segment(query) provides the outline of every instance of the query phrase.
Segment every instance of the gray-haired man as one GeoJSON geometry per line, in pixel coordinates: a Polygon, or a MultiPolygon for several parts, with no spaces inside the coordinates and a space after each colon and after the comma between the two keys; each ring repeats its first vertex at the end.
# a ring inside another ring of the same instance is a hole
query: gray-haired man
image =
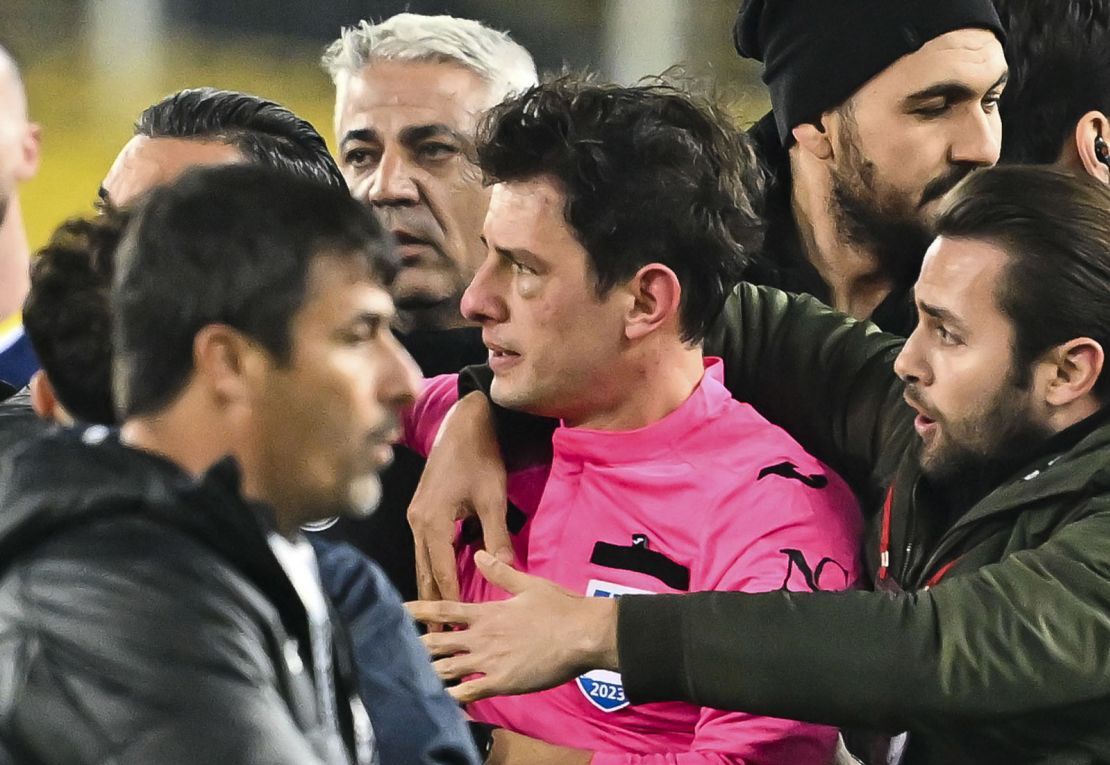
{"type": "Polygon", "coordinates": [[[396,298],[403,330],[453,328],[466,324],[459,311],[459,298],[486,253],[479,237],[489,195],[471,161],[470,150],[481,113],[510,95],[534,85],[538,77],[530,54],[506,35],[472,20],[404,13],[376,25],[365,21],[345,30],[324,55],[324,63],[336,86],[335,125],[340,167],[355,197],[374,206],[400,243],[404,265],[396,283],[396,298]]]}
{"type": "MultiPolygon", "coordinates": [[[[373,207],[401,245],[402,267],[394,283],[398,336],[426,376],[452,372],[488,358],[478,327],[468,324],[459,312],[460,297],[487,253],[480,234],[490,195],[472,161],[473,140],[482,114],[509,95],[523,91],[538,82],[532,56],[506,34],[469,19],[401,13],[375,25],[365,21],[344,30],[328,48],[322,61],[336,85],[335,129],[339,165],[354,197],[373,207]]],[[[405,597],[416,598],[415,564],[412,540],[405,516],[424,463],[409,451],[397,450],[394,463],[383,476],[383,497],[375,517],[355,522],[344,518],[325,534],[352,543],[379,562],[405,597]]]]}

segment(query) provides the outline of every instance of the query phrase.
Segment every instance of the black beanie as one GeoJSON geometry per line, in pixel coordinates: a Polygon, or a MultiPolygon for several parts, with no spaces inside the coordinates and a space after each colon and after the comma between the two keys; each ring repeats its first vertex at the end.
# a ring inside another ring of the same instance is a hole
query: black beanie
{"type": "Polygon", "coordinates": [[[946,33],[963,28],[980,28],[992,31],[1003,41],[1005,35],[992,0],[747,0],[742,5],[732,32],[739,55],[763,62],[763,80],[769,88],[778,131],[784,146],[792,143],[791,129],[798,125],[817,121],[821,114],[844,103],[858,89],[898,59],[921,48],[927,42],[946,33]]]}

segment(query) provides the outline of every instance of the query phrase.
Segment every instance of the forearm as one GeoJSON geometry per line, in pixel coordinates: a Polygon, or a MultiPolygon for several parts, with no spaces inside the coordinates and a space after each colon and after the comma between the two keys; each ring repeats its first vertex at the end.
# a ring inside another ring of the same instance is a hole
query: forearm
{"type": "MultiPolygon", "coordinates": [[[[912,673],[895,645],[878,640],[862,645],[860,638],[869,623],[860,621],[867,608],[847,607],[853,599],[877,604],[874,593],[799,593],[779,592],[760,594],[708,592],[687,596],[623,597],[618,607],[619,664],[627,695],[635,703],[669,700],[830,725],[856,725],[883,728],[889,707],[881,705],[896,696],[898,679],[912,673]]],[[[885,620],[909,598],[886,598],[885,620]]]]}
{"type": "Polygon", "coordinates": [[[618,604],[619,663],[628,696],[637,703],[667,699],[841,726],[902,729],[912,721],[970,719],[1034,713],[1110,694],[1110,629],[1101,599],[1108,550],[1093,555],[1094,540],[1110,538],[1110,519],[1093,519],[1073,526],[1065,536],[973,572],[952,576],[930,591],[896,595],[878,592],[808,593],[701,593],[689,596],[625,597],[618,604]]]}

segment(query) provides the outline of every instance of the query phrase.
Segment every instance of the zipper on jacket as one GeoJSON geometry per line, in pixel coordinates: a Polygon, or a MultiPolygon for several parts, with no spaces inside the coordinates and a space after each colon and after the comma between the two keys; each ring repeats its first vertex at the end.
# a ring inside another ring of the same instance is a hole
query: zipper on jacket
{"type": "Polygon", "coordinates": [[[914,546],[912,541],[907,543],[904,549],[904,554],[905,558],[903,564],[899,579],[899,583],[904,589],[907,587],[906,580],[908,573],[910,557],[914,546]]]}
{"type": "Polygon", "coordinates": [[[909,503],[907,503],[907,511],[906,536],[907,542],[904,549],[904,559],[898,582],[903,589],[907,589],[909,585],[907,579],[910,566],[911,556],[914,547],[913,536],[915,529],[915,520],[916,496],[918,488],[918,484],[915,480],[911,493],[911,497],[909,503]]]}

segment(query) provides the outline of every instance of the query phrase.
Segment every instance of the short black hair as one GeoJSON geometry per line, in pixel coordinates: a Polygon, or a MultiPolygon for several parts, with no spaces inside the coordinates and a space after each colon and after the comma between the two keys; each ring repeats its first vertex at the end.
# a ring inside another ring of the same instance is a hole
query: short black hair
{"type": "Polygon", "coordinates": [[[345,192],[277,170],[248,164],[192,169],[171,185],[154,189],[137,210],[118,251],[116,276],[113,284],[116,405],[122,418],[159,412],[181,392],[192,373],[194,336],[207,324],[224,323],[252,338],[283,364],[291,354],[291,322],[306,297],[309,270],[315,259],[327,256],[349,258],[366,267],[368,276],[389,287],[399,265],[391,240],[374,214],[345,192]]]}
{"type": "MultiPolygon", "coordinates": [[[[976,172],[957,188],[935,225],[938,236],[988,241],[1008,253],[1008,264],[996,288],[1000,308],[1015,328],[1015,364],[1021,384],[1027,384],[1032,364],[1047,350],[1075,338],[1089,337],[1110,351],[1110,188],[1087,175],[1077,175],[1045,167],[1001,166],[976,172]]],[[[1104,368],[1094,390],[1103,403],[1110,398],[1110,373],[1104,368]]]]}
{"type": "Polygon", "coordinates": [[[135,134],[155,138],[174,138],[218,141],[236,147],[246,159],[256,164],[284,170],[293,175],[312,179],[346,192],[348,187],[323,138],[311,124],[275,102],[249,94],[206,87],[182,90],[145,109],[135,126],[135,134]]]}
{"type": "Polygon", "coordinates": [[[1049,164],[1056,162],[1081,116],[1092,109],[1110,113],[1110,0],[994,0],[1007,34],[1005,51],[1010,71],[1009,83],[1001,98],[999,106],[1003,127],[1001,161],[1008,163],[1049,164]]]}
{"type": "Polygon", "coordinates": [[[96,218],[74,218],[63,223],[53,234],[49,243],[38,251],[31,268],[31,286],[24,306],[23,321],[28,337],[60,403],[78,420],[90,423],[113,424],[115,420],[111,390],[111,353],[110,338],[111,312],[109,294],[114,270],[115,251],[127,221],[126,213],[109,208],[96,218]]]}
{"type": "Polygon", "coordinates": [[[488,182],[514,182],[549,174],[558,180],[566,197],[565,217],[587,252],[600,296],[650,262],[662,263],[674,271],[682,284],[681,322],[684,341],[699,342],[761,242],[762,173],[749,140],[711,100],[696,97],[674,85],[657,80],[628,87],[595,83],[588,76],[564,75],[536,86],[490,110],[480,128],[477,157],[488,182]]]}

